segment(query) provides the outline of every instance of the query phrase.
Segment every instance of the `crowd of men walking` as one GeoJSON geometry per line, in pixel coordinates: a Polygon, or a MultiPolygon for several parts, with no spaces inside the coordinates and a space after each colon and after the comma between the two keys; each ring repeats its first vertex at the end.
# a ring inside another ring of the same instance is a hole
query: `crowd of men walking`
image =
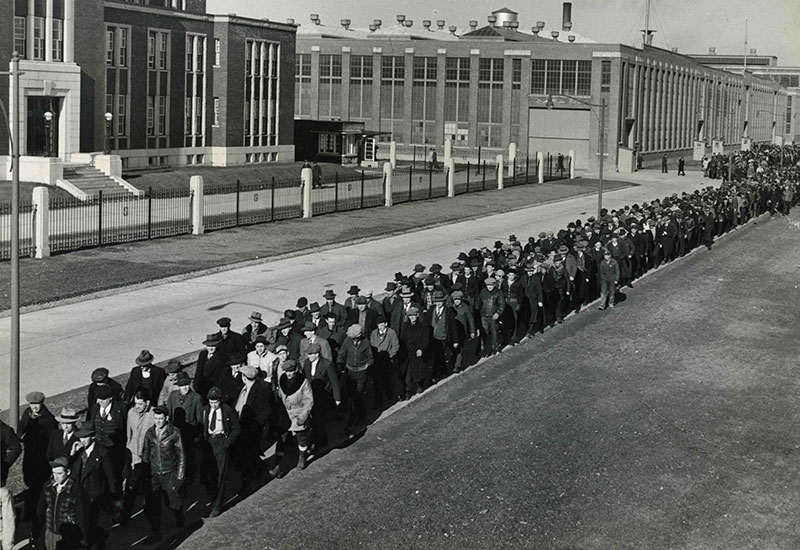
{"type": "MultiPolygon", "coordinates": [[[[513,235],[491,247],[462,252],[448,267],[415,265],[409,274],[398,273],[386,285],[382,300],[353,284],[342,302],[332,289],[315,298],[300,297],[275,326],[266,326],[259,312],[253,312],[241,332],[232,330],[233,320],[223,316],[204,340],[193,377],[175,359],[162,368],[155,365],[152,353],[142,350],[124,388],[102,367],[92,372],[85,417],[66,407],[57,416],[47,409],[43,393],[31,392],[19,425],[19,436],[2,423],[2,482],[23,448],[22,471],[26,487],[22,519],[31,522],[34,542],[43,548],[103,548],[106,535],[99,518],[126,525],[141,494],[150,531],[145,544],[162,539],[162,502],[173,512],[175,525],[183,526],[183,496],[196,480],[206,487],[213,517],[223,512],[228,474],[232,468],[241,472],[244,495],[261,476],[283,477],[295,452],[299,469],[328,445],[329,433],[341,424],[349,435],[361,429],[367,418],[369,393],[374,409],[402,400],[500,350],[563,320],[600,297],[600,309],[615,307],[616,292],[645,273],[702,246],[711,248],[714,238],[764,213],[786,215],[797,202],[800,177],[800,148],[763,146],[734,155],[731,182],[611,211],[520,241],[513,235]],[[264,456],[275,445],[274,456],[264,456]]],[[[2,490],[3,549],[13,540],[14,513],[6,487],[2,490]]]]}

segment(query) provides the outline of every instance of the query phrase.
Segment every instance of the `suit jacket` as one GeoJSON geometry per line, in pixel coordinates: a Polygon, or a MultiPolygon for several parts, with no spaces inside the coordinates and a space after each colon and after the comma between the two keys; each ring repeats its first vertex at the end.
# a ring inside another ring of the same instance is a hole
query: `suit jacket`
{"type": "Polygon", "coordinates": [[[332,306],[328,305],[327,300],[326,303],[321,306],[320,311],[323,319],[327,313],[331,311],[337,316],[337,320],[342,323],[346,320],[347,316],[347,309],[343,305],[338,303],[334,301],[332,306]]]}
{"type": "Polygon", "coordinates": [[[198,357],[195,375],[193,383],[195,391],[205,400],[208,392],[212,387],[216,386],[221,387],[222,379],[222,375],[227,367],[225,355],[216,349],[211,358],[208,357],[208,350],[202,350],[198,357]]]}
{"type": "MultiPolygon", "coordinates": [[[[328,360],[333,361],[333,357],[330,345],[327,339],[317,336],[314,341],[321,347],[320,355],[328,360]]],[[[299,360],[301,364],[307,358],[308,354],[307,350],[311,343],[307,338],[303,338],[300,343],[300,349],[299,360]]]]}
{"type": "Polygon", "coordinates": [[[70,435],[65,445],[63,438],[63,433],[59,428],[51,433],[46,453],[46,457],[48,462],[60,457],[66,457],[70,458],[72,449],[75,442],[79,441],[74,432],[70,435]]]}
{"type": "Polygon", "coordinates": [[[316,396],[323,392],[332,394],[334,401],[341,402],[341,394],[338,375],[332,362],[324,357],[320,357],[313,378],[311,375],[311,362],[307,357],[302,364],[302,368],[306,378],[311,384],[315,397],[315,403],[317,403],[316,396]]]}
{"type": "Polygon", "coordinates": [[[289,358],[298,359],[300,352],[300,341],[302,340],[302,336],[298,333],[291,330],[286,337],[282,333],[278,333],[276,340],[276,344],[282,344],[287,346],[288,350],[289,358]]]}
{"type": "Polygon", "coordinates": [[[5,482],[10,468],[16,460],[22,451],[19,439],[13,429],[4,422],[0,421],[0,453],[2,456],[2,468],[1,472],[2,481],[5,482]]]}
{"type": "Polygon", "coordinates": [[[96,392],[99,386],[104,385],[109,385],[112,389],[112,398],[117,401],[122,401],[124,397],[124,391],[122,385],[112,378],[107,378],[104,382],[100,383],[94,382],[91,383],[88,390],[87,417],[87,421],[91,421],[93,409],[96,402],[96,392]]]}
{"type": "Polygon", "coordinates": [[[156,402],[166,378],[166,372],[161,368],[154,365],[150,367],[150,378],[144,378],[142,374],[142,366],[135,366],[131,371],[130,377],[125,387],[125,393],[124,400],[129,403],[133,401],[135,393],[139,387],[144,387],[148,390],[151,402],[156,402]]]}
{"type": "Polygon", "coordinates": [[[118,499],[119,495],[114,492],[117,485],[117,481],[111,461],[106,450],[96,441],[90,455],[84,460],[85,451],[80,451],[73,456],[71,469],[73,478],[79,483],[85,492],[90,502],[109,495],[113,499],[118,499]]]}
{"type": "Polygon", "coordinates": [[[243,330],[241,335],[241,339],[245,346],[248,352],[253,350],[255,347],[254,341],[257,336],[267,336],[268,327],[262,323],[259,322],[255,324],[255,332],[253,323],[248,324],[243,330]]]}
{"type": "Polygon", "coordinates": [[[118,450],[125,449],[127,436],[126,429],[127,415],[123,412],[122,405],[115,401],[112,402],[109,414],[111,419],[100,417],[100,405],[96,403],[94,407],[93,416],[93,423],[96,434],[95,435],[97,445],[107,448],[113,447],[118,450]]]}
{"type": "MultiPolygon", "coordinates": [[[[218,412],[222,414],[222,420],[223,430],[226,436],[225,447],[228,448],[234,443],[241,433],[241,427],[235,410],[225,403],[221,403],[218,412]]],[[[205,405],[202,412],[203,424],[203,436],[207,441],[209,438],[209,425],[211,409],[209,405],[205,405]]]]}
{"type": "Polygon", "coordinates": [[[264,431],[269,431],[270,423],[273,416],[274,402],[274,394],[271,387],[263,380],[256,378],[249,392],[239,418],[242,430],[246,437],[250,437],[259,435],[264,431]]]}
{"type": "MultiPolygon", "coordinates": [[[[459,331],[456,325],[455,312],[451,307],[443,307],[444,318],[446,333],[446,337],[444,341],[451,345],[454,342],[458,342],[459,331]]],[[[424,320],[425,324],[429,327],[431,340],[435,339],[433,331],[433,321],[436,308],[434,306],[425,313],[424,320]]]]}
{"type": "Polygon", "coordinates": [[[169,413],[170,422],[175,426],[183,431],[188,426],[198,426],[202,419],[202,414],[203,404],[201,396],[196,392],[191,390],[184,396],[182,396],[180,390],[178,389],[171,392],[167,400],[167,406],[169,413]],[[183,403],[180,402],[183,397],[183,403]]]}
{"type": "MultiPolygon", "coordinates": [[[[222,341],[217,347],[217,352],[221,352],[228,357],[241,356],[246,355],[247,349],[246,343],[240,334],[235,332],[236,331],[229,330],[227,334],[222,341]]],[[[221,332],[217,334],[221,336],[221,332]]]]}
{"type": "MultiPolygon", "coordinates": [[[[375,328],[377,328],[378,315],[376,311],[367,307],[365,310],[365,322],[363,327],[362,325],[362,334],[368,337],[375,328]]],[[[351,325],[359,323],[359,310],[357,308],[349,310],[346,323],[346,327],[350,327],[351,325]]]]}

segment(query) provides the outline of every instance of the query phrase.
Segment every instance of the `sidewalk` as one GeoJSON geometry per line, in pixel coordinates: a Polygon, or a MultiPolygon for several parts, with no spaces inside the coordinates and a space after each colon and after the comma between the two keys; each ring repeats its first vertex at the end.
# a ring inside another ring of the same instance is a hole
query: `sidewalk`
{"type": "MultiPolygon", "coordinates": [[[[597,191],[597,179],[575,179],[460,195],[452,199],[439,199],[400,204],[388,209],[381,207],[314,217],[310,220],[296,219],[217,231],[199,237],[190,235],[124,244],[62,254],[43,260],[22,259],[21,268],[21,305],[40,304],[100,291],[270,257],[276,257],[382,235],[400,233],[426,226],[451,222],[563,199],[597,191]]],[[[9,289],[9,262],[0,263],[0,312],[6,312],[10,306],[9,289]]],[[[631,185],[620,181],[605,181],[606,189],[611,190],[631,185]]]]}

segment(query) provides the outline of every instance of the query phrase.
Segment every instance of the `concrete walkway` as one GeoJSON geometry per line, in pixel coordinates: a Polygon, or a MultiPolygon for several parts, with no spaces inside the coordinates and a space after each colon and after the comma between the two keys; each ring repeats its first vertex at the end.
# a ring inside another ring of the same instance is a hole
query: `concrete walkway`
{"type": "MultiPolygon", "coordinates": [[[[342,302],[351,283],[379,294],[396,271],[407,272],[418,262],[428,266],[435,262],[446,266],[462,251],[504,240],[513,232],[522,239],[545,230],[556,230],[577,219],[596,214],[597,196],[586,196],[468,221],[285,259],[271,260],[227,271],[129,291],[122,289],[110,296],[67,304],[24,314],[21,321],[21,396],[35,389],[50,395],[88,383],[93,368],[104,365],[113,376],[129,371],[141,348],[149,349],[159,361],[199,349],[206,334],[216,331],[215,319],[224,316],[232,318],[235,331],[241,330],[252,310],[262,311],[267,323],[276,322],[283,310],[292,307],[300,295],[322,303],[322,293],[329,288],[335,289],[342,302]]],[[[629,179],[639,186],[610,192],[604,195],[604,206],[611,209],[708,186],[710,181],[695,173],[681,178],[649,171],[628,176],[615,174],[614,179],[629,179]]],[[[4,345],[0,352],[0,380],[8,380],[8,348],[4,345]]],[[[8,317],[0,319],[0,341],[9,342],[10,321],[8,317]]],[[[0,407],[8,407],[8,391],[0,394],[0,407]]]]}

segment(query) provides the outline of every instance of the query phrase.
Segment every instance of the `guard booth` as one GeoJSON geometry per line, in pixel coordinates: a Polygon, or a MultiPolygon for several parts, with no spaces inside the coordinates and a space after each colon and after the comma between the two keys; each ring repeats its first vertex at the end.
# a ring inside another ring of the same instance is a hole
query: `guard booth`
{"type": "Polygon", "coordinates": [[[322,162],[356,166],[363,164],[374,164],[377,147],[375,138],[380,132],[367,131],[364,127],[364,122],[354,121],[322,121],[297,119],[295,123],[295,160],[300,161],[322,162]]]}

